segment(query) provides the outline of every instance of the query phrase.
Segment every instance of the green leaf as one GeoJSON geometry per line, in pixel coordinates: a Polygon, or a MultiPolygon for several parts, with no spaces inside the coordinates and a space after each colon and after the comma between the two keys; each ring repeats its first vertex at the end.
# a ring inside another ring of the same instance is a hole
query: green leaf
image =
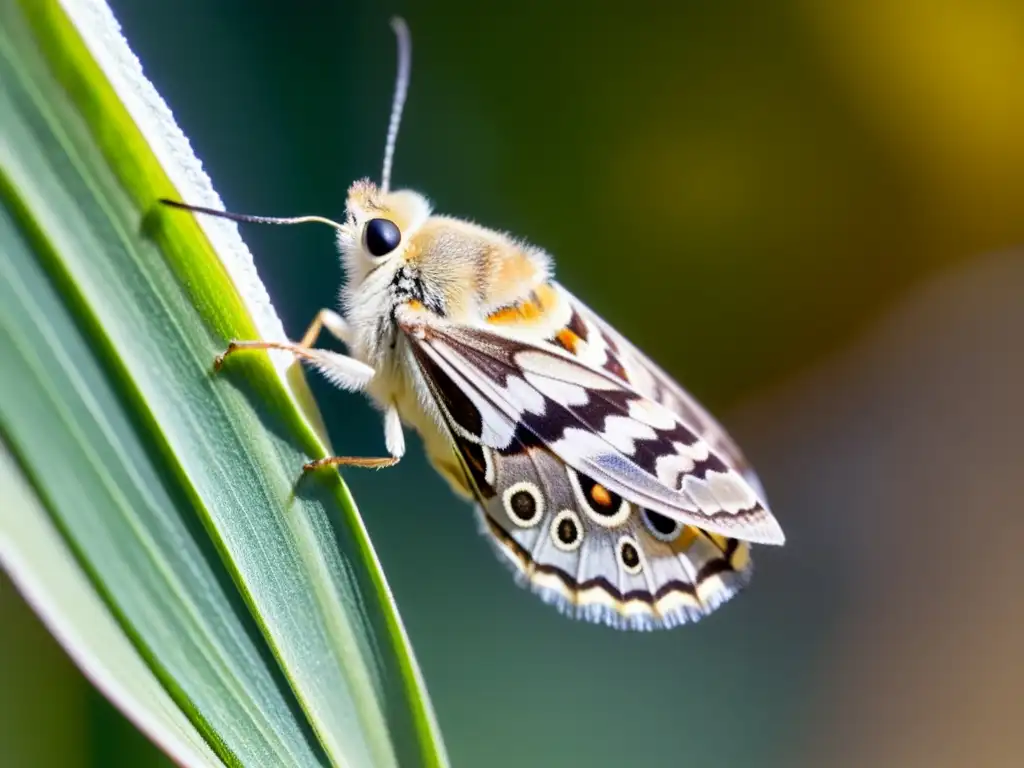
{"type": "Polygon", "coordinates": [[[131,643],[80,567],[12,455],[0,443],[0,496],[5,502],[0,508],[0,558],[28,601],[90,679],[145,732],[151,733],[176,761],[185,765],[219,765],[220,761],[167,693],[131,643]]]}
{"type": "MultiPolygon", "coordinates": [[[[300,479],[302,463],[327,454],[326,438],[300,373],[286,356],[251,353],[232,358],[219,375],[210,364],[231,338],[285,338],[236,226],[154,206],[160,196],[216,207],[219,201],[165,106],[142,75],[105,4],[95,0],[0,0],[0,436],[7,450],[5,474],[22,489],[0,518],[0,557],[22,590],[47,578],[46,600],[35,603],[53,628],[82,610],[83,575],[141,664],[120,663],[126,643],[90,643],[86,632],[57,634],[80,664],[88,645],[125,688],[134,680],[154,697],[136,695],[128,707],[104,681],[93,679],[158,743],[173,755],[169,732],[191,745],[181,714],[224,763],[247,765],[446,765],[445,753],[419,672],[374,552],[348,491],[334,472],[300,479]],[[44,556],[40,542],[14,549],[22,520],[58,531],[65,545],[44,556]],[[155,679],[177,708],[156,728],[155,679]]],[[[196,747],[189,764],[209,764],[209,753],[196,747]]]]}

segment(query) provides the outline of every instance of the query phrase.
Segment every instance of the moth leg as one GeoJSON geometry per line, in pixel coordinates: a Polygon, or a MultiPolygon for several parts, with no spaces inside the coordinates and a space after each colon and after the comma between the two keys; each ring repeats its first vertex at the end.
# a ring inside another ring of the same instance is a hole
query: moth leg
{"type": "MultiPolygon", "coordinates": [[[[346,344],[351,344],[352,332],[344,318],[334,310],[325,308],[318,311],[298,344],[291,345],[287,348],[298,356],[302,356],[296,348],[305,349],[313,349],[313,343],[325,327],[333,337],[346,344]]],[[[232,352],[242,349],[283,349],[287,347],[276,346],[266,347],[258,345],[263,342],[235,341],[229,345],[225,351],[214,360],[214,368],[220,368],[223,364],[224,358],[232,352]]]]}
{"type": "Polygon", "coordinates": [[[316,315],[300,341],[298,346],[310,348],[316,340],[321,330],[325,328],[333,336],[347,345],[351,343],[352,334],[349,325],[341,315],[331,309],[323,308],[316,315]]]}
{"type": "Polygon", "coordinates": [[[304,472],[311,472],[326,467],[350,466],[379,469],[392,466],[398,463],[399,459],[394,457],[325,457],[305,464],[303,468],[304,472]]]}
{"type": "MultiPolygon", "coordinates": [[[[215,359],[215,368],[219,369],[227,356],[241,350],[278,349],[291,352],[298,360],[309,363],[330,381],[341,388],[353,391],[363,390],[372,378],[375,372],[373,368],[351,357],[312,346],[323,328],[347,345],[351,338],[350,328],[342,316],[327,308],[320,310],[306,331],[299,343],[252,341],[232,341],[224,353],[215,359]]],[[[351,466],[371,468],[382,468],[396,464],[405,452],[404,434],[396,406],[392,404],[385,413],[385,437],[389,457],[327,457],[307,463],[303,469],[307,472],[326,467],[351,466]]]]}
{"type": "Polygon", "coordinates": [[[333,336],[347,345],[350,341],[352,336],[350,327],[343,317],[338,313],[326,308],[322,308],[313,319],[300,341],[296,344],[285,345],[245,341],[235,341],[230,344],[226,351],[217,357],[214,364],[215,369],[219,369],[227,356],[241,349],[285,349],[294,353],[297,357],[316,364],[318,362],[299,350],[308,350],[315,353],[320,351],[312,347],[322,329],[326,328],[333,336]]]}
{"type": "Polygon", "coordinates": [[[385,458],[339,457],[327,457],[307,463],[304,467],[304,471],[313,471],[324,467],[353,466],[372,468],[381,468],[396,465],[405,453],[405,444],[403,428],[396,405],[392,403],[385,412],[384,419],[385,439],[387,450],[390,456],[385,458]]]}
{"type": "Polygon", "coordinates": [[[310,364],[336,386],[351,391],[363,391],[376,372],[372,367],[354,358],[328,350],[306,347],[291,342],[257,341],[232,341],[224,353],[216,358],[214,364],[215,369],[219,369],[228,356],[241,350],[265,350],[276,349],[291,352],[297,359],[310,364]]]}
{"type": "Polygon", "coordinates": [[[396,405],[393,402],[387,409],[384,416],[384,422],[385,442],[388,453],[397,460],[401,458],[405,452],[405,444],[404,431],[400,416],[396,405]]]}

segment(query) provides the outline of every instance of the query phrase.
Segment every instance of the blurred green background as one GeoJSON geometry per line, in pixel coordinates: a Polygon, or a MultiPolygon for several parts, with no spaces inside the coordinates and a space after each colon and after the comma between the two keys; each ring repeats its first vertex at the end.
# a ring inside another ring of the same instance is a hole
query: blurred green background
{"type": "MultiPolygon", "coordinates": [[[[389,14],[407,17],[414,47],[410,97],[396,155],[394,183],[428,193],[439,210],[521,235],[556,254],[559,278],[675,375],[722,418],[753,459],[789,540],[783,549],[757,548],[758,575],[747,593],[700,625],[646,636],[569,622],[514,584],[476,531],[469,507],[454,498],[416,449],[393,471],[346,473],[397,597],[455,766],[1017,765],[1024,746],[1024,608],[1020,599],[1022,523],[1024,259],[1014,248],[1024,241],[1024,7],[1018,0],[914,0],[528,3],[229,0],[111,0],[130,43],[187,135],[229,208],[250,214],[342,216],[346,187],[355,178],[379,175],[395,65],[389,14]]],[[[0,591],[0,739],[17,765],[159,765],[163,762],[81,678],[4,581],[0,591]],[[38,743],[29,724],[43,722],[61,736],[38,743]],[[15,685],[39,692],[28,702],[3,696],[15,685]]],[[[249,227],[242,231],[286,327],[297,338],[320,307],[334,305],[341,275],[329,230],[249,227]]],[[[338,453],[376,456],[384,447],[378,417],[360,397],[338,393],[310,376],[338,453]]]]}

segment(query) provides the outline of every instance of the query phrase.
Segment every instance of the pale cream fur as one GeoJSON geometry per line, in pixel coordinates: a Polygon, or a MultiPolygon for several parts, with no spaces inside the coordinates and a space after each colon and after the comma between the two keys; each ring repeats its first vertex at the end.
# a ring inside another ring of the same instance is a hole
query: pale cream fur
{"type": "MultiPolygon", "coordinates": [[[[365,390],[384,412],[386,425],[394,413],[421,434],[429,457],[460,493],[466,492],[452,479],[453,449],[440,414],[395,319],[397,314],[423,312],[466,325],[484,325],[488,314],[527,298],[532,290],[551,279],[551,260],[546,252],[491,229],[452,217],[433,215],[427,198],[408,189],[384,193],[372,182],[361,179],[349,189],[346,219],[337,236],[347,283],[340,294],[349,355],[375,370],[365,390]],[[397,225],[402,235],[398,248],[377,258],[366,250],[363,237],[367,220],[384,217],[397,225]],[[411,275],[424,295],[424,301],[412,300],[398,288],[404,275],[411,275]]],[[[405,443],[395,437],[393,420],[388,430],[389,450],[405,443]]]]}

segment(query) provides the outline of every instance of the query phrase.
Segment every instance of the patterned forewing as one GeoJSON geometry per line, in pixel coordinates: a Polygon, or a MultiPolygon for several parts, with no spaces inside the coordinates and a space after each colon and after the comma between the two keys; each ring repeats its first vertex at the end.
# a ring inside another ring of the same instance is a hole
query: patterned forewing
{"type": "Polygon", "coordinates": [[[554,341],[570,351],[575,348],[592,364],[619,375],[640,393],[671,410],[731,466],[742,474],[764,502],[765,496],[759,480],[742,451],[720,423],[678,383],[638,348],[563,286],[556,285],[559,295],[571,308],[570,319],[563,331],[555,336],[554,341]]]}
{"type": "Polygon", "coordinates": [[[644,396],[615,374],[591,367],[566,352],[486,330],[446,323],[426,321],[405,327],[426,378],[445,376],[459,392],[458,396],[434,392],[441,399],[454,401],[463,396],[481,415],[480,421],[467,417],[455,421],[468,433],[480,430],[478,437],[486,446],[503,450],[515,441],[542,445],[573,469],[595,479],[634,504],[716,533],[756,542],[781,543],[783,536],[776,522],[749,484],[668,408],[644,396]]]}

